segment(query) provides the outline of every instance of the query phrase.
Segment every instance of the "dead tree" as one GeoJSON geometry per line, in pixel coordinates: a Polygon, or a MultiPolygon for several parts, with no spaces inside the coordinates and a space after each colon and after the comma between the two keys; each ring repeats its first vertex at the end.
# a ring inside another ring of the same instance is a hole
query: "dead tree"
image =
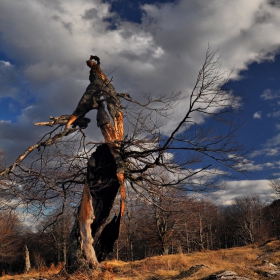
{"type": "Polygon", "coordinates": [[[25,260],[25,270],[24,268],[25,273],[28,273],[31,268],[30,260],[29,251],[27,245],[25,245],[25,258],[24,256],[25,260]]]}
{"type": "Polygon", "coordinates": [[[11,165],[1,172],[1,185],[7,194],[7,199],[16,195],[22,200],[44,205],[48,202],[59,198],[62,212],[63,205],[77,193],[79,184],[84,186],[71,236],[69,263],[69,271],[85,267],[96,267],[106,258],[119,234],[120,221],[124,212],[125,188],[131,188],[136,194],[159,207],[157,203],[156,195],[164,195],[168,200],[169,189],[175,188],[183,200],[189,191],[209,191],[219,187],[219,180],[228,174],[229,169],[243,173],[244,147],[236,141],[235,134],[237,127],[229,116],[238,108],[240,98],[223,89],[229,77],[221,72],[218,56],[208,48],[205,59],[192,92],[184,98],[181,92],[158,96],[144,95],[145,102],[134,101],[127,93],[117,93],[109,80],[101,70],[99,58],[92,55],[86,64],[90,67],[90,82],[75,111],[70,115],[55,118],[51,117],[50,122],[36,123],[37,125],[57,126],[54,130],[28,149],[11,165]],[[85,142],[84,130],[91,121],[85,117],[88,110],[97,109],[97,125],[103,134],[104,142],[99,143],[85,142]],[[165,121],[169,119],[178,102],[186,104],[183,118],[173,126],[173,130],[169,134],[163,133],[165,121]],[[21,163],[31,152],[40,149],[38,158],[30,162],[27,167],[21,163]],[[113,217],[109,216],[118,193],[120,194],[119,212],[113,217]],[[56,152],[52,154],[53,158],[46,161],[46,156],[51,149],[57,149],[62,159],[58,159],[56,152]],[[76,147],[76,152],[65,148],[65,155],[60,150],[70,142],[76,147]],[[123,113],[127,116],[127,132],[124,136],[123,113]],[[196,121],[197,116],[204,119],[204,124],[196,121]],[[205,125],[210,119],[213,124],[210,128],[205,125]],[[120,98],[126,103],[126,107],[120,103],[120,98]],[[67,143],[63,142],[64,136],[68,136],[67,143]],[[24,186],[19,190],[18,185],[24,186]],[[80,141],[76,140],[80,134],[80,141]]]}
{"type": "Polygon", "coordinates": [[[270,186],[273,190],[276,196],[278,196],[280,193],[280,180],[275,178],[271,178],[270,181],[270,186]]]}

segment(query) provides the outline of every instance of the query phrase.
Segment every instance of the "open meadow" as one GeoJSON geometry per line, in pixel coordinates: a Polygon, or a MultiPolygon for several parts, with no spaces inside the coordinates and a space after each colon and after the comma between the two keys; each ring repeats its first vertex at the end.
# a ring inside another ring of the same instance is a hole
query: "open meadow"
{"type": "Polygon", "coordinates": [[[188,279],[192,280],[221,279],[219,278],[212,278],[224,271],[234,271],[240,276],[250,279],[267,279],[272,276],[272,279],[280,279],[280,275],[273,276],[273,272],[277,271],[280,264],[280,240],[273,240],[257,246],[256,245],[209,251],[205,251],[186,254],[181,254],[152,257],[132,262],[126,262],[114,260],[106,261],[102,263],[102,268],[92,274],[80,272],[70,276],[60,271],[62,266],[45,268],[40,271],[32,271],[28,274],[16,275],[3,275],[0,280],[13,280],[58,279],[77,279],[84,280],[88,279],[121,280],[127,280],[131,279],[140,280],[165,280],[188,279]]]}

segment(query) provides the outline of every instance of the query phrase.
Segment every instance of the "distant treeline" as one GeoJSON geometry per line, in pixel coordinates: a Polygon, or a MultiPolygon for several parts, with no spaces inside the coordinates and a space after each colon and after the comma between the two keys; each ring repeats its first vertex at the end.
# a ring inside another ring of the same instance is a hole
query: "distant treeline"
{"type": "MultiPolygon", "coordinates": [[[[250,244],[259,244],[271,238],[280,238],[280,198],[269,204],[264,204],[258,195],[250,195],[235,199],[231,205],[225,206],[219,206],[210,200],[187,197],[176,203],[171,199],[149,202],[142,201],[138,199],[128,199],[127,204],[127,210],[121,226],[121,233],[110,256],[112,258],[128,261],[164,254],[188,253],[198,251],[228,248],[250,244]]],[[[36,232],[26,229],[16,214],[5,211],[0,213],[0,272],[11,273],[24,271],[25,246],[27,245],[30,253],[31,267],[37,269],[61,262],[67,262],[67,253],[69,246],[70,236],[73,220],[73,213],[68,212],[61,215],[53,215],[38,224],[36,232]]]]}

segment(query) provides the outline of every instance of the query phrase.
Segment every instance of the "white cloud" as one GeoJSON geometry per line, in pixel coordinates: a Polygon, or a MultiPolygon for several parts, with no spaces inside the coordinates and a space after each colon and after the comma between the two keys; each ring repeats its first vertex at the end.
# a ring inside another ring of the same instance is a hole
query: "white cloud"
{"type": "Polygon", "coordinates": [[[269,148],[265,148],[257,150],[256,150],[250,153],[249,156],[250,158],[254,158],[254,157],[263,155],[268,156],[278,156],[279,152],[279,148],[277,147],[267,147],[269,148]]]}
{"type": "Polygon", "coordinates": [[[213,196],[217,201],[217,202],[222,204],[227,205],[231,204],[234,200],[236,198],[249,195],[252,194],[258,194],[262,200],[262,201],[267,202],[271,200],[271,197],[273,193],[269,180],[241,180],[239,181],[225,181],[224,184],[225,186],[223,190],[220,190],[214,193],[213,196]]]}
{"type": "Polygon", "coordinates": [[[273,97],[272,93],[270,89],[267,89],[264,91],[263,92],[260,96],[261,98],[265,100],[269,100],[273,99],[273,97]]]}
{"type": "Polygon", "coordinates": [[[268,162],[264,164],[265,167],[270,168],[274,168],[275,167],[274,163],[268,162]]]}
{"type": "Polygon", "coordinates": [[[262,118],[261,115],[262,112],[260,111],[256,112],[255,112],[253,116],[254,119],[261,119],[262,118]]]}
{"type": "Polygon", "coordinates": [[[279,154],[279,148],[272,148],[268,150],[267,155],[270,156],[278,156],[279,154]]]}
{"type": "Polygon", "coordinates": [[[280,98],[280,93],[279,91],[275,92],[270,89],[267,89],[263,91],[263,92],[260,96],[262,99],[267,100],[271,100],[275,99],[280,98]]]}
{"type": "MultiPolygon", "coordinates": [[[[0,62],[0,70],[5,76],[3,83],[1,79],[0,98],[8,96],[18,100],[33,99],[33,106],[30,110],[18,112],[18,124],[0,124],[1,134],[1,148],[9,154],[19,152],[7,144],[8,140],[22,150],[37,141],[48,129],[33,127],[33,122],[46,120],[51,115],[70,114],[75,108],[88,83],[88,69],[84,62],[91,54],[100,56],[102,68],[114,78],[113,82],[119,92],[129,92],[134,99],[138,99],[140,92],[165,93],[182,90],[186,97],[194,85],[198,71],[203,61],[208,42],[215,49],[219,47],[224,70],[236,67],[232,76],[236,77],[239,69],[245,69],[250,62],[272,59],[280,43],[279,33],[280,17],[280,9],[271,5],[265,0],[244,1],[240,0],[233,1],[229,0],[189,1],[181,0],[171,3],[143,6],[143,24],[118,21],[116,30],[108,30],[109,23],[103,19],[112,16],[109,5],[100,0],[79,0],[75,1],[57,0],[53,1],[19,0],[1,0],[0,5],[0,19],[1,49],[12,62],[0,62]],[[19,134],[24,139],[20,143],[19,134]]],[[[168,127],[174,127],[174,122],[183,115],[186,106],[182,101],[168,127]]],[[[100,134],[93,121],[87,131],[90,137],[99,137],[100,134]]],[[[198,123],[203,121],[200,116],[196,116],[198,123]]],[[[95,113],[91,111],[90,116],[95,117],[95,113]]]]}
{"type": "Polygon", "coordinates": [[[277,135],[268,140],[267,139],[266,146],[269,147],[274,147],[279,145],[280,143],[280,134],[277,134],[277,135]]]}
{"type": "Polygon", "coordinates": [[[242,166],[245,170],[250,171],[258,171],[263,170],[263,165],[261,164],[256,164],[252,161],[246,159],[245,158],[242,166]]]}
{"type": "Polygon", "coordinates": [[[254,172],[258,171],[267,170],[279,169],[280,167],[280,161],[278,161],[279,149],[280,148],[264,148],[266,149],[257,150],[253,152],[248,155],[249,158],[253,158],[259,156],[269,156],[274,158],[270,158],[270,161],[266,161],[266,163],[263,159],[262,163],[256,163],[255,161],[247,159],[243,159],[242,169],[249,171],[247,172],[254,172]]]}
{"type": "Polygon", "coordinates": [[[7,67],[11,67],[11,63],[8,61],[4,61],[0,60],[0,65],[3,66],[7,67]]]}

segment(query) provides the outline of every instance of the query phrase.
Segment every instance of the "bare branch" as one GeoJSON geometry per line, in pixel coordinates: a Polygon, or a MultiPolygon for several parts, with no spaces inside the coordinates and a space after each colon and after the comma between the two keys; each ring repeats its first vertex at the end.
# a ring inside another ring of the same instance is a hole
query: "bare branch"
{"type": "MultiPolygon", "coordinates": [[[[6,168],[2,171],[0,172],[0,176],[2,176],[8,173],[13,171],[15,167],[21,163],[33,150],[38,149],[41,147],[51,146],[52,145],[61,140],[63,137],[68,135],[76,131],[76,129],[71,129],[70,131],[68,130],[64,130],[45,140],[41,140],[37,143],[36,144],[31,146],[16,159],[12,165],[6,168]]],[[[53,133],[51,132],[48,134],[50,135],[53,133]]]]}

